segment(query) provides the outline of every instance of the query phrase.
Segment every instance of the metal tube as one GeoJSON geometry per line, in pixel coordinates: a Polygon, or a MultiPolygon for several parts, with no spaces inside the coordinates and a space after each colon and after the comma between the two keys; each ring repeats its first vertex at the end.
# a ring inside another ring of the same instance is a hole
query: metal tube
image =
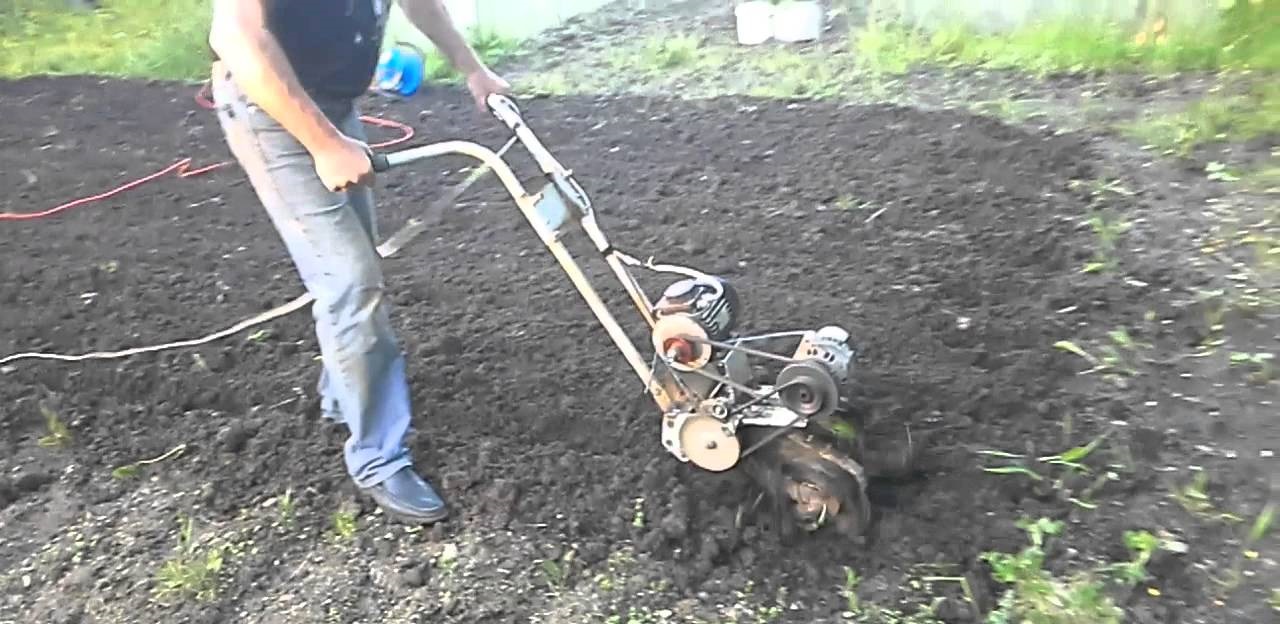
{"type": "Polygon", "coordinates": [[[733,344],[739,344],[747,342],[753,342],[780,338],[789,337],[799,337],[804,335],[809,332],[802,330],[793,330],[791,331],[781,331],[763,334],[740,337],[732,339],[733,344]]]}
{"type": "Polygon", "coordinates": [[[386,160],[391,167],[397,167],[424,159],[452,154],[462,154],[479,160],[493,170],[513,197],[524,197],[527,192],[506,162],[493,151],[486,147],[470,141],[452,140],[405,149],[386,154],[386,160]]]}
{"type": "Polygon", "coordinates": [[[606,261],[631,297],[639,312],[651,329],[657,324],[652,312],[653,305],[633,277],[626,269],[615,255],[610,254],[606,257],[606,261]]]}
{"type": "Polygon", "coordinates": [[[670,409],[672,402],[660,385],[651,383],[652,372],[634,344],[624,332],[563,244],[556,240],[554,232],[549,231],[537,215],[534,198],[529,195],[511,169],[496,153],[485,147],[469,141],[446,141],[386,154],[387,163],[392,167],[399,166],[423,159],[449,154],[462,154],[476,158],[493,170],[516,202],[526,219],[561,266],[606,331],[640,379],[646,386],[663,413],[670,409]]]}
{"type": "MultiPolygon", "coordinates": [[[[557,241],[544,239],[546,245],[597,317],[642,382],[649,384],[649,389],[663,413],[671,408],[671,400],[660,386],[650,382],[652,372],[635,346],[611,314],[565,247],[557,241]]],[[[532,213],[526,208],[526,215],[533,222],[532,213]]]]}

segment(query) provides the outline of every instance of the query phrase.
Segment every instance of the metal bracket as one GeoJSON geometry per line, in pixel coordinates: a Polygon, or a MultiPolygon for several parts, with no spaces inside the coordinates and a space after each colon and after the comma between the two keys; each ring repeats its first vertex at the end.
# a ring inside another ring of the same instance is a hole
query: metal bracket
{"type": "Polygon", "coordinates": [[[536,216],[552,240],[557,240],[562,233],[562,228],[570,219],[569,210],[556,186],[549,183],[543,187],[534,198],[533,206],[536,216]]]}
{"type": "Polygon", "coordinates": [[[782,406],[761,405],[746,408],[750,415],[743,415],[739,421],[738,425],[765,426],[779,428],[805,428],[808,423],[808,419],[782,406]]]}

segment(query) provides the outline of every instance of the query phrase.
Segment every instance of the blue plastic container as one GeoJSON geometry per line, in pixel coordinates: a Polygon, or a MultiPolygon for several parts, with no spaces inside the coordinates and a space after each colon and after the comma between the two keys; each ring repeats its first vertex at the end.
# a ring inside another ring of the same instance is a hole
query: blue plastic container
{"type": "Polygon", "coordinates": [[[417,92],[424,82],[425,58],[421,51],[416,47],[398,42],[383,52],[378,63],[375,83],[380,90],[405,96],[410,96],[417,92]]]}

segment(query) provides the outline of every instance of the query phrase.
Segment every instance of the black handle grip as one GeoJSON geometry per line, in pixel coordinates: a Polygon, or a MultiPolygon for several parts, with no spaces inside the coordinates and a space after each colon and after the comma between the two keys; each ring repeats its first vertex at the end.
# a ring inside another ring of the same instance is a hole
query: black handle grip
{"type": "Polygon", "coordinates": [[[385,172],[391,168],[388,158],[385,154],[381,154],[374,152],[370,152],[369,156],[371,161],[374,172],[379,173],[385,172]]]}

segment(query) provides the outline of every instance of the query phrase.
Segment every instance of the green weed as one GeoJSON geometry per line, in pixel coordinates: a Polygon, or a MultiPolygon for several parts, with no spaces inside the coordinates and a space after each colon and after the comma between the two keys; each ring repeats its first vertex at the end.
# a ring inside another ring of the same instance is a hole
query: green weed
{"type": "Polygon", "coordinates": [[[355,514],[347,509],[334,512],[332,519],[332,527],[335,535],[342,540],[350,540],[355,534],[357,530],[357,524],[355,514]]]}
{"type": "Polygon", "coordinates": [[[1103,271],[1114,267],[1115,263],[1114,255],[1118,248],[1118,242],[1120,238],[1129,228],[1130,224],[1119,219],[1111,219],[1108,215],[1099,213],[1092,216],[1086,221],[1093,231],[1097,240],[1097,244],[1093,260],[1086,264],[1082,271],[1089,273],[1103,271]]]}
{"type": "Polygon", "coordinates": [[[1065,579],[1057,578],[1044,568],[1046,538],[1058,536],[1064,527],[1062,522],[1042,518],[1034,522],[1023,520],[1017,524],[1028,534],[1029,545],[1016,554],[993,552],[984,553],[982,557],[991,567],[995,579],[1012,587],[999,598],[997,609],[990,614],[987,620],[990,624],[1119,624],[1124,614],[1105,593],[1105,586],[1092,571],[1078,572],[1065,579]]]}
{"type": "Polygon", "coordinates": [[[1218,510],[1208,493],[1208,474],[1202,471],[1197,471],[1191,482],[1175,490],[1173,497],[1187,512],[1205,519],[1233,523],[1238,523],[1244,521],[1239,516],[1218,510]]]}
{"type": "Polygon", "coordinates": [[[846,566],[844,570],[846,578],[844,587],[842,588],[841,593],[845,599],[846,603],[846,609],[851,613],[856,615],[861,612],[860,600],[857,592],[857,588],[861,581],[861,579],[857,572],[851,568],[846,566]]]}
{"type": "Polygon", "coordinates": [[[1036,457],[996,450],[978,450],[979,455],[1005,460],[1003,465],[981,467],[984,472],[1000,475],[1018,475],[1028,478],[1038,486],[1049,486],[1061,499],[1084,509],[1097,509],[1097,504],[1090,501],[1093,495],[1108,482],[1119,480],[1119,475],[1112,470],[1096,471],[1084,463],[1101,445],[1110,433],[1109,429],[1084,445],[1076,446],[1059,453],[1036,457]],[[1067,486],[1068,478],[1075,475],[1096,475],[1087,487],[1081,487],[1078,493],[1067,486]]]}
{"type": "Polygon", "coordinates": [[[547,559],[542,561],[540,565],[542,576],[548,587],[555,592],[559,592],[567,586],[575,557],[573,550],[567,550],[562,556],[556,559],[547,559]]]}
{"type": "Polygon", "coordinates": [[[454,572],[459,564],[460,551],[456,545],[452,543],[446,543],[436,557],[435,564],[438,570],[444,575],[448,575],[454,572]]]}
{"type": "Polygon", "coordinates": [[[1053,347],[1078,356],[1090,363],[1092,367],[1079,373],[1083,375],[1101,373],[1111,381],[1119,386],[1125,383],[1119,375],[1134,376],[1139,374],[1134,363],[1134,354],[1140,346],[1149,348],[1149,345],[1136,343],[1125,328],[1108,331],[1108,341],[1097,348],[1101,355],[1096,355],[1084,349],[1073,341],[1061,340],[1054,343],[1053,347]]]}
{"type": "Polygon", "coordinates": [[[287,527],[293,525],[296,512],[296,503],[293,497],[293,493],[292,488],[287,488],[283,496],[278,500],[277,505],[278,514],[281,524],[287,527]]]}
{"type": "Polygon", "coordinates": [[[1114,563],[1103,567],[1102,571],[1112,574],[1116,580],[1124,586],[1130,587],[1146,581],[1149,576],[1146,567],[1151,558],[1160,546],[1160,541],[1156,536],[1147,531],[1125,531],[1124,536],[1125,545],[1131,556],[1131,560],[1114,563]]]}
{"type": "Polygon", "coordinates": [[[46,421],[46,427],[48,431],[48,435],[42,437],[36,442],[40,447],[47,448],[60,448],[69,444],[71,440],[71,436],[69,430],[60,418],[56,412],[44,405],[40,405],[39,408],[46,421]]]}
{"type": "Polygon", "coordinates": [[[1264,383],[1274,377],[1274,366],[1272,362],[1275,354],[1269,353],[1256,353],[1234,352],[1229,355],[1230,366],[1246,368],[1248,377],[1252,381],[1256,383],[1264,383]]]}
{"type": "Polygon", "coordinates": [[[202,601],[212,599],[218,588],[218,578],[223,568],[226,546],[213,547],[202,553],[198,552],[194,537],[193,521],[189,518],[184,518],[181,522],[177,555],[165,563],[157,574],[155,592],[156,598],[162,601],[172,596],[190,596],[202,601]]]}

